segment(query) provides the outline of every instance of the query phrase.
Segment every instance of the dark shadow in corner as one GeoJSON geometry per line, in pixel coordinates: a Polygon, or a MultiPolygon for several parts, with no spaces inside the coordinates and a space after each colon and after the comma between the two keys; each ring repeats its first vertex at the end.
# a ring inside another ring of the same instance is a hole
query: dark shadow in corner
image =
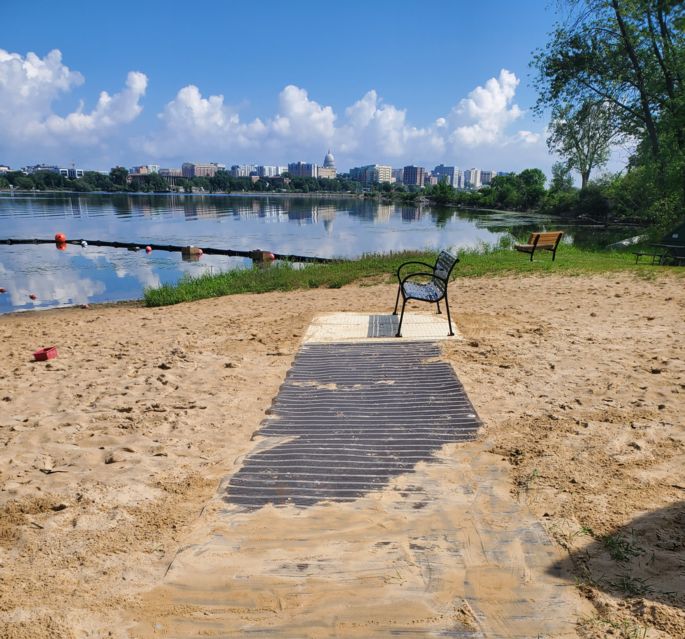
{"type": "MultiPolygon", "coordinates": [[[[560,569],[576,576],[580,584],[595,588],[633,603],[639,616],[646,614],[643,599],[685,610],[685,502],[681,501],[667,507],[644,514],[607,535],[599,536],[588,530],[579,530],[572,545],[582,546],[583,537],[592,539],[591,543],[582,549],[572,551],[566,559],[553,565],[547,572],[558,576],[560,569]]],[[[659,611],[650,611],[648,615],[659,615],[659,611]]],[[[682,629],[685,633],[685,619],[682,629]]]]}
{"type": "Polygon", "coordinates": [[[257,436],[287,438],[287,440],[249,455],[238,472],[230,478],[223,500],[253,510],[268,504],[308,507],[322,501],[352,501],[372,491],[384,488],[392,477],[411,472],[419,461],[436,460],[433,456],[444,444],[474,439],[480,422],[461,384],[448,363],[436,361],[441,349],[434,342],[404,342],[396,343],[328,344],[304,345],[298,354],[270,411],[273,417],[265,419],[257,436]]]}

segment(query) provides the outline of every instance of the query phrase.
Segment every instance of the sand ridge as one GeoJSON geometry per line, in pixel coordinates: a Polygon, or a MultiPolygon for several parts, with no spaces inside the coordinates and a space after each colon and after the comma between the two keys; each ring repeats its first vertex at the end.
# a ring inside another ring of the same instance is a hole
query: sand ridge
{"type": "MultiPolygon", "coordinates": [[[[168,615],[173,604],[181,617],[199,613],[195,608],[169,602],[153,604],[149,594],[162,581],[176,555],[201,527],[221,480],[236,470],[254,445],[251,439],[280,385],[311,319],[320,312],[377,310],[382,299],[391,311],[395,291],[391,285],[236,296],[160,309],[126,305],[16,315],[0,317],[0,502],[0,635],[9,637],[128,636],[128,628],[168,615]],[[35,348],[55,344],[60,357],[45,364],[29,362],[35,348]]],[[[684,309],[682,278],[663,275],[651,281],[630,275],[578,277],[479,278],[451,283],[454,317],[464,338],[443,347],[486,425],[479,445],[510,473],[509,490],[530,509],[569,557],[563,569],[583,576],[580,589],[594,605],[574,630],[579,636],[601,637],[640,625],[649,628],[648,638],[685,636],[683,613],[683,451],[682,394],[685,390],[684,309]],[[625,540],[613,556],[607,538],[625,540]]],[[[454,618],[468,617],[462,601],[454,601],[454,618]]]]}

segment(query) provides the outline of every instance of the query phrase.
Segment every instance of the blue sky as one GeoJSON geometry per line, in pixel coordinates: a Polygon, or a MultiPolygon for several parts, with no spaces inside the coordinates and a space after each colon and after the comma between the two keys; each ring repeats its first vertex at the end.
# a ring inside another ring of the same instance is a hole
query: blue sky
{"type": "Polygon", "coordinates": [[[16,167],[40,161],[98,169],[148,163],[178,167],[182,161],[281,164],[301,159],[321,163],[327,148],[332,147],[340,170],[364,163],[474,166],[508,171],[538,166],[548,172],[553,160],[545,150],[545,120],[535,120],[529,110],[535,101],[529,64],[533,50],[544,45],[555,20],[552,3],[544,0],[500,1],[478,4],[457,1],[435,4],[395,1],[333,3],[301,1],[283,2],[191,4],[171,1],[118,4],[75,1],[67,5],[44,1],[4,4],[0,48],[0,162],[16,167]]]}

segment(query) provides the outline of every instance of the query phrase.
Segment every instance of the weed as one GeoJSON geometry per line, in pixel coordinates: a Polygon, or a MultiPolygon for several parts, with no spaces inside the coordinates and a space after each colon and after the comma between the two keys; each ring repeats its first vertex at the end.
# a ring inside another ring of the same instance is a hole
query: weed
{"type": "Polygon", "coordinates": [[[636,545],[633,540],[627,539],[620,534],[603,536],[600,540],[604,547],[609,553],[612,559],[619,562],[624,563],[628,561],[631,557],[635,557],[644,553],[643,549],[636,545]]]}
{"type": "Polygon", "coordinates": [[[625,594],[632,597],[640,597],[654,592],[654,588],[649,583],[647,579],[635,577],[628,574],[618,575],[616,582],[607,580],[607,584],[613,588],[620,591],[625,594]]]}

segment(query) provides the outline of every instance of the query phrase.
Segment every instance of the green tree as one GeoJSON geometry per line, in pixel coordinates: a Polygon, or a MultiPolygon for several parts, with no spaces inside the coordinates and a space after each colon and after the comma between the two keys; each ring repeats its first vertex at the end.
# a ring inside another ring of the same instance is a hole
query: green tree
{"type": "Polygon", "coordinates": [[[534,64],[538,71],[536,83],[539,93],[536,109],[539,113],[571,105],[576,113],[586,104],[610,105],[615,132],[636,142],[636,148],[628,167],[628,172],[637,171],[645,191],[650,191],[652,181],[657,187],[644,213],[650,218],[657,213],[664,223],[681,216],[685,202],[685,2],[674,0],[569,0],[561,5],[570,9],[558,25],[546,48],[536,53],[534,64]]]}
{"type": "Polygon", "coordinates": [[[581,176],[581,188],[586,188],[592,170],[607,165],[611,142],[617,139],[618,131],[611,105],[599,102],[586,102],[579,105],[566,104],[553,106],[550,134],[546,142],[550,150],[565,159],[568,167],[579,172],[581,176]]]}
{"type": "Polygon", "coordinates": [[[128,170],[123,167],[118,166],[111,169],[109,177],[112,183],[117,187],[122,190],[126,189],[128,185],[127,181],[128,177],[128,170]]]}
{"type": "Polygon", "coordinates": [[[550,192],[567,192],[573,190],[573,180],[570,174],[571,170],[568,163],[557,162],[552,165],[552,178],[550,186],[550,192]]]}

